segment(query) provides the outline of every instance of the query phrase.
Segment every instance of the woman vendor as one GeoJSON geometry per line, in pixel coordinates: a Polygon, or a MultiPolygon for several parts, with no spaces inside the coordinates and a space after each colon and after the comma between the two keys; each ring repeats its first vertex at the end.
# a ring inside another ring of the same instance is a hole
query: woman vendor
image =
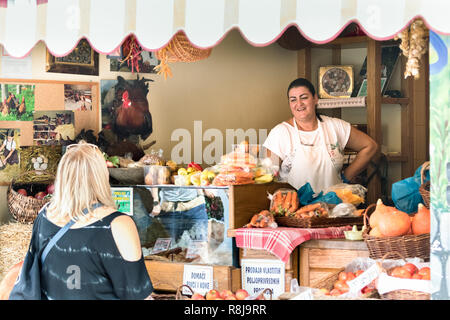
{"type": "Polygon", "coordinates": [[[316,194],[336,184],[349,182],[367,167],[370,161],[377,151],[378,145],[373,139],[343,120],[317,114],[316,109],[318,98],[313,85],[307,80],[303,78],[298,78],[289,85],[287,92],[289,104],[293,117],[275,126],[270,132],[264,144],[268,154],[277,164],[281,161],[280,175],[287,179],[287,183],[298,189],[308,182],[316,194]],[[357,152],[356,157],[350,165],[343,171],[344,153],[344,147],[357,152]]]}

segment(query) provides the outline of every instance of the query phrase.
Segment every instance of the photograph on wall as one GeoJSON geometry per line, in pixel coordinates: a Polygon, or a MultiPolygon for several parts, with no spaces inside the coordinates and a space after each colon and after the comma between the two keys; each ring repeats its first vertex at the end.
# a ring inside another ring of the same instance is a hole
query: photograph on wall
{"type": "Polygon", "coordinates": [[[74,121],[74,115],[72,111],[67,111],[63,110],[61,111],[38,111],[34,113],[33,132],[33,144],[38,146],[41,145],[56,145],[60,144],[60,138],[67,139],[67,138],[73,139],[75,134],[74,121]]]}
{"type": "Polygon", "coordinates": [[[92,111],[92,89],[90,85],[84,85],[64,84],[64,104],[65,110],[70,110],[75,111],[79,110],[84,111],[92,111]]]}
{"type": "Polygon", "coordinates": [[[0,184],[6,184],[11,182],[12,178],[18,175],[20,171],[20,129],[14,129],[10,128],[8,129],[0,128],[0,184]]]}
{"type": "Polygon", "coordinates": [[[26,182],[37,181],[41,178],[45,180],[49,177],[53,177],[56,175],[57,167],[62,155],[62,146],[23,146],[20,151],[20,179],[15,180],[21,182],[26,182]]]}
{"type": "Polygon", "coordinates": [[[112,102],[115,97],[115,92],[114,88],[118,82],[117,80],[100,80],[101,100],[101,128],[111,129],[112,125],[112,118],[111,113],[113,109],[112,106],[112,102]]]}
{"type": "Polygon", "coordinates": [[[35,85],[12,84],[6,83],[0,83],[0,121],[33,121],[33,112],[35,108],[35,85]]]}

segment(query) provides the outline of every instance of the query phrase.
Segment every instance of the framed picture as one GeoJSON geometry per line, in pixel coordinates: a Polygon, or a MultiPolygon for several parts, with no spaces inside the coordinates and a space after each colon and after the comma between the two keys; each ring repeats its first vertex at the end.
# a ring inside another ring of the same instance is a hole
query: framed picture
{"type": "Polygon", "coordinates": [[[99,76],[99,57],[98,53],[93,50],[89,43],[85,39],[81,39],[77,46],[72,52],[65,56],[61,57],[54,57],[47,49],[47,57],[46,70],[47,72],[62,73],[78,74],[91,75],[99,76]]]}
{"type": "Polygon", "coordinates": [[[319,98],[349,98],[353,90],[353,66],[349,65],[339,65],[337,66],[324,66],[319,68],[319,98]]]}
{"type": "MultiPolygon", "coordinates": [[[[361,84],[360,88],[357,94],[358,97],[367,96],[367,79],[364,79],[361,84]]],[[[381,91],[382,93],[384,89],[388,78],[384,77],[382,78],[381,79],[381,91]]]]}
{"type": "Polygon", "coordinates": [[[144,50],[139,46],[137,48],[138,55],[136,61],[137,65],[135,65],[133,70],[132,64],[130,59],[125,59],[130,55],[130,51],[126,44],[130,42],[124,42],[119,49],[107,56],[108,59],[110,59],[110,71],[117,72],[131,72],[135,71],[141,73],[156,73],[156,70],[154,69],[160,62],[156,57],[155,52],[148,51],[144,50]]]}

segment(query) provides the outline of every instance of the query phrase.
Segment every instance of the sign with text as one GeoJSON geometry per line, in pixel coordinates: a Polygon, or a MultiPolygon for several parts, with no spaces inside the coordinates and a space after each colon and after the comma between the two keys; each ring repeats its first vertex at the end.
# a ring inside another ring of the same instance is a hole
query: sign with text
{"type": "Polygon", "coordinates": [[[170,248],[171,240],[173,239],[169,238],[158,238],[155,243],[151,251],[151,254],[155,254],[166,251],[170,248]]]}
{"type": "MultiPolygon", "coordinates": [[[[192,288],[193,291],[200,294],[205,295],[209,290],[213,289],[213,266],[194,265],[184,264],[183,280],[183,284],[187,285],[192,288]]],[[[182,293],[188,295],[193,294],[187,288],[183,287],[182,293]]]]}
{"type": "Polygon", "coordinates": [[[133,215],[133,189],[131,188],[119,187],[112,187],[111,189],[113,198],[116,204],[117,210],[121,212],[129,215],[133,215]]]}
{"type": "Polygon", "coordinates": [[[273,297],[277,297],[285,292],[285,263],[280,260],[262,259],[242,259],[241,264],[242,287],[251,295],[253,295],[258,292],[267,288],[271,289],[273,293],[273,297]]]}

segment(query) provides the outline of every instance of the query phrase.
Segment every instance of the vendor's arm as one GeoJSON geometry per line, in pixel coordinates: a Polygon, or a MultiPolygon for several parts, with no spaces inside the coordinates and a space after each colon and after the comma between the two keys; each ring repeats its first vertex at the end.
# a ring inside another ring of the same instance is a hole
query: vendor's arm
{"type": "Polygon", "coordinates": [[[274,165],[278,165],[279,167],[281,160],[280,162],[280,157],[279,157],[274,153],[272,152],[268,149],[266,149],[267,154],[268,155],[266,156],[272,160],[272,164],[274,165]]]}
{"type": "Polygon", "coordinates": [[[348,141],[346,146],[347,148],[357,152],[357,154],[354,160],[344,171],[345,178],[350,181],[365,169],[366,169],[371,160],[375,155],[378,149],[378,145],[373,139],[363,132],[353,127],[352,127],[348,141]]]}

